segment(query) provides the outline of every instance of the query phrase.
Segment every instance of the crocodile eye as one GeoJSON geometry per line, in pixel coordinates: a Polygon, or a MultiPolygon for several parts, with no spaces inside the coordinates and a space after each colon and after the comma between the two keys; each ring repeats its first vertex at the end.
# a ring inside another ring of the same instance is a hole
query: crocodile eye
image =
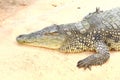
{"type": "Polygon", "coordinates": [[[53,33],[48,33],[51,35],[58,35],[58,32],[51,32],[53,33]]]}
{"type": "Polygon", "coordinates": [[[50,33],[45,33],[45,35],[58,35],[58,32],[52,32],[50,33]]]}

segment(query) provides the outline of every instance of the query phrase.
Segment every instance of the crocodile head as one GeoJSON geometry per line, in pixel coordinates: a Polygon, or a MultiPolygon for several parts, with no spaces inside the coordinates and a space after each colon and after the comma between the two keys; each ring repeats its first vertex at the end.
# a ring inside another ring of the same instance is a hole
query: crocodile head
{"type": "Polygon", "coordinates": [[[28,45],[37,46],[49,48],[53,49],[57,49],[61,47],[59,46],[63,46],[62,45],[65,40],[65,35],[60,32],[59,33],[59,29],[58,26],[53,25],[55,26],[45,28],[39,31],[28,34],[19,35],[16,39],[18,43],[28,45]]]}

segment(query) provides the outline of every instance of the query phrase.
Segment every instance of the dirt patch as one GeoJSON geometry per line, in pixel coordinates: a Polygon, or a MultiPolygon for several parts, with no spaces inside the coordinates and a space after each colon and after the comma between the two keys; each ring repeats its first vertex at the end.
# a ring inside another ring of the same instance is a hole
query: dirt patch
{"type": "MultiPolygon", "coordinates": [[[[14,14],[20,10],[28,6],[33,2],[33,0],[0,0],[0,22],[7,18],[10,16],[14,14]]],[[[35,1],[35,0],[34,1],[35,1]]]]}

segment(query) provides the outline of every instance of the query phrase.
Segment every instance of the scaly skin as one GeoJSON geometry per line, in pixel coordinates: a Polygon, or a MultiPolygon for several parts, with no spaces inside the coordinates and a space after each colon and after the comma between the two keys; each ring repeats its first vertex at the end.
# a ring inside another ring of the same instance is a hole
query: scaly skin
{"type": "Polygon", "coordinates": [[[87,68],[91,69],[91,66],[96,65],[101,65],[106,62],[109,58],[110,57],[109,50],[116,50],[116,51],[120,50],[120,35],[119,22],[120,20],[118,15],[120,12],[119,8],[116,8],[111,10],[103,12],[98,9],[95,10],[97,11],[88,15],[80,22],[67,24],[57,25],[52,25],[39,31],[28,34],[24,34],[17,37],[16,39],[18,43],[23,44],[37,46],[44,47],[48,48],[55,49],[61,52],[65,52],[70,53],[70,52],[74,53],[75,52],[92,51],[96,51],[97,54],[94,54],[82,60],[81,60],[77,63],[77,67],[86,69],[87,68]],[[112,21],[114,22],[109,22],[112,21]],[[114,13],[116,14],[113,14],[114,13]]]}

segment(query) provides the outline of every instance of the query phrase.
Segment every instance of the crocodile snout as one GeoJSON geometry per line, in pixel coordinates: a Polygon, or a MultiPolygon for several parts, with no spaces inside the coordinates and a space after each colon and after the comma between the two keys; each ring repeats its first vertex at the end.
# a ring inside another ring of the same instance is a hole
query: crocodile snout
{"type": "Polygon", "coordinates": [[[17,42],[21,43],[25,42],[25,37],[24,36],[26,35],[19,35],[16,39],[17,42]]]}

